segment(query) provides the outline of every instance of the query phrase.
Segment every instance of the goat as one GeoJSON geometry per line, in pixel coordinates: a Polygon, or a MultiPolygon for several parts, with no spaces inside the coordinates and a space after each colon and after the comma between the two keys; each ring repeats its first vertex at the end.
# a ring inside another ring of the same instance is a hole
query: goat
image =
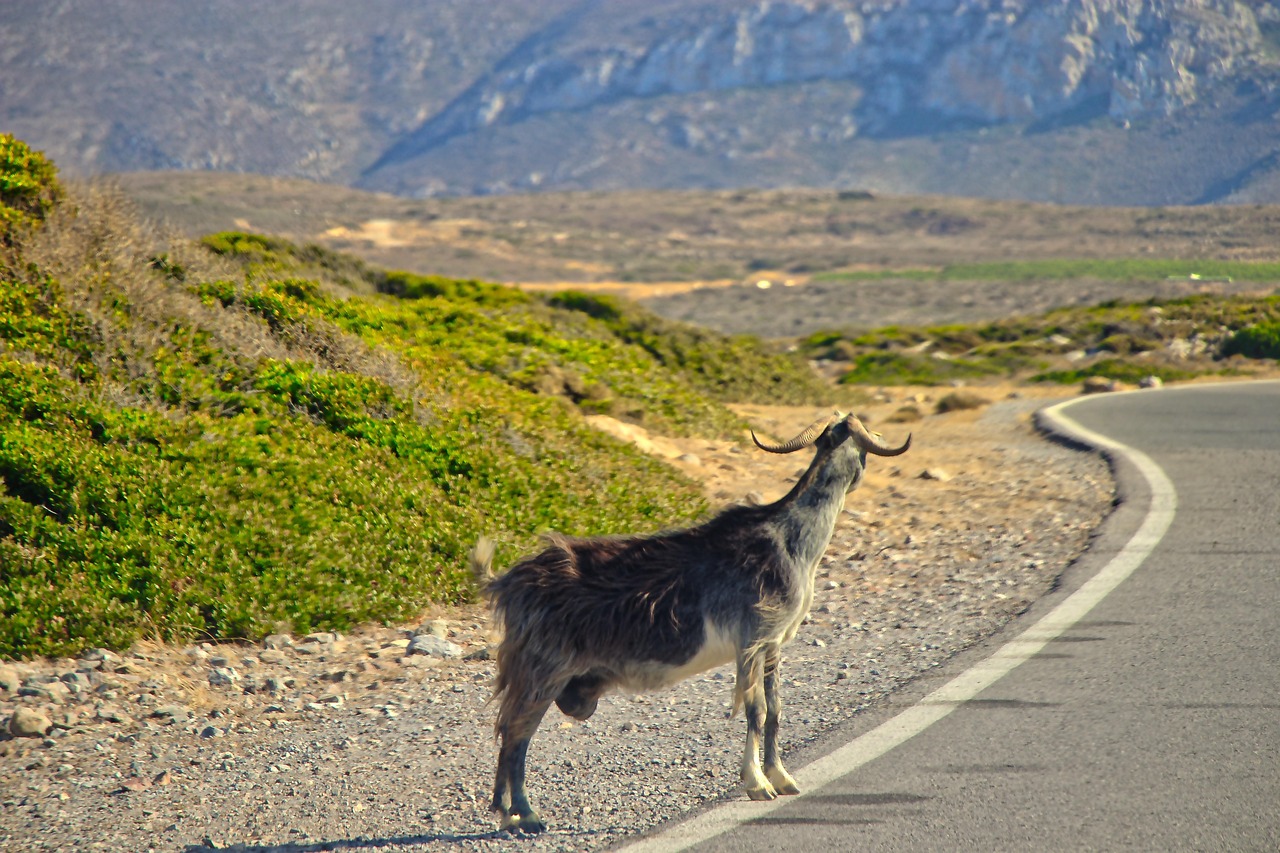
{"type": "MultiPolygon", "coordinates": [[[[816,568],[829,543],[846,496],[862,479],[867,453],[893,457],[909,449],[911,438],[897,448],[884,444],[855,417],[837,414],[818,420],[789,441],[774,445],[751,436],[760,449],[781,454],[816,447],[814,459],[788,494],[773,504],[731,506],[699,526],[648,536],[580,538],[552,535],[545,549],[489,581],[485,591],[504,634],[497,651],[495,736],[500,741],[492,808],[508,831],[537,833],[546,827],[529,803],[525,786],[526,758],[530,740],[553,701],[569,717],[585,721],[595,712],[599,698],[614,687],[638,693],[668,686],[692,675],[736,660],[734,707],[745,706],[747,735],[740,777],[751,800],[766,800],[800,791],[779,758],[778,735],[782,706],[778,688],[781,645],[792,638],[812,605],[816,568]]],[[[492,550],[477,548],[472,567],[488,578],[492,550]]]]}

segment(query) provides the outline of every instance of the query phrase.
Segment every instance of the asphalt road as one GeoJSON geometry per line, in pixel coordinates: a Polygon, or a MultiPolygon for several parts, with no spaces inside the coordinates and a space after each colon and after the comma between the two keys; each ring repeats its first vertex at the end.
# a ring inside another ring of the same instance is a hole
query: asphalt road
{"type": "Polygon", "coordinates": [[[1071,405],[1061,413],[1091,432],[1128,446],[1116,454],[1122,502],[1089,550],[1064,576],[1061,588],[1031,609],[1011,631],[972,651],[827,742],[790,760],[807,792],[769,805],[733,801],[646,840],[647,849],[742,850],[993,851],[1280,851],[1280,382],[1178,388],[1092,398],[1071,405]]]}

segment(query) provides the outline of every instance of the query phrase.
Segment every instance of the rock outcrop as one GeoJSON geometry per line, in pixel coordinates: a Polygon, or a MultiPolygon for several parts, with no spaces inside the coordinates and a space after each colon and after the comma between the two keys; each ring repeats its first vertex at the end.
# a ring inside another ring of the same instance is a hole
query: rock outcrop
{"type": "Polygon", "coordinates": [[[203,0],[199,10],[141,1],[9,0],[0,36],[0,126],[52,157],[70,175],[147,170],[217,170],[293,176],[411,195],[631,188],[816,186],[1114,204],[1173,204],[1280,200],[1280,0],[489,0],[480,9],[474,0],[276,0],[203,0]]]}
{"type": "MultiPolygon", "coordinates": [[[[626,99],[765,87],[824,80],[849,81],[864,93],[850,125],[850,134],[897,132],[903,123],[992,124],[1046,120],[1075,111],[1108,114],[1120,123],[1149,115],[1167,115],[1195,102],[1203,82],[1224,78],[1262,58],[1263,41],[1253,5],[1235,0],[1069,0],[1062,2],[943,0],[827,0],[767,0],[750,4],[695,4],[667,19],[643,18],[622,22],[603,40],[575,39],[575,28],[600,33],[591,18],[616,14],[618,3],[601,3],[543,39],[533,39],[383,157],[379,165],[414,157],[456,136],[546,113],[577,111],[626,99]]],[[[681,133],[697,136],[696,126],[681,133]]]]}

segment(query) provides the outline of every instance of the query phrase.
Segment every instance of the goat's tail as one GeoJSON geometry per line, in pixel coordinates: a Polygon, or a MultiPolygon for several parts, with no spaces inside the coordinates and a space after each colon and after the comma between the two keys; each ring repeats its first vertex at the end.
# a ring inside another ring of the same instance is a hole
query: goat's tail
{"type": "Polygon", "coordinates": [[[495,553],[495,543],[485,535],[481,535],[469,555],[469,563],[476,587],[483,593],[487,592],[489,585],[493,580],[495,576],[492,569],[492,564],[495,553]]]}

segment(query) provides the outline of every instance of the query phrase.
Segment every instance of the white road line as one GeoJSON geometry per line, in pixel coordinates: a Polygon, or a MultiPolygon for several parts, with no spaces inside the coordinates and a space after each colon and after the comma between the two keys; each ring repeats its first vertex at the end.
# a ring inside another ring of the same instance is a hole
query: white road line
{"type": "MultiPolygon", "coordinates": [[[[1034,624],[986,658],[901,713],[793,774],[803,791],[813,792],[884,754],[939,721],[1038,652],[1071,627],[1142,564],[1159,542],[1174,519],[1177,501],[1175,487],[1160,467],[1143,453],[1082,427],[1062,412],[1080,398],[1047,408],[1042,414],[1058,432],[1129,460],[1146,479],[1153,497],[1139,530],[1101,570],[1034,624]]],[[[734,800],[622,848],[630,853],[666,853],[684,850],[780,808],[795,798],[784,797],[767,803],[734,800]]]]}

